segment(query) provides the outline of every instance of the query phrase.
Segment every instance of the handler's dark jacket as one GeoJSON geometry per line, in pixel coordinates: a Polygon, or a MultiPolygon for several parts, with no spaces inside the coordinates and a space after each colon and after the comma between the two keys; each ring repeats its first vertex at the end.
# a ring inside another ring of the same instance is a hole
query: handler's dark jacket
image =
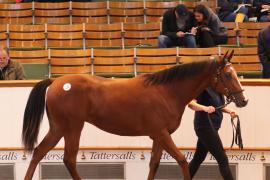
{"type": "Polygon", "coordinates": [[[171,38],[171,39],[175,39],[180,38],[175,34],[179,31],[187,32],[191,30],[191,29],[194,25],[195,20],[194,16],[192,12],[188,11],[188,18],[187,18],[185,27],[183,29],[179,29],[177,26],[175,11],[175,8],[174,8],[166,11],[163,16],[162,25],[162,35],[165,35],[171,38]]]}
{"type": "Polygon", "coordinates": [[[22,65],[15,61],[9,60],[9,61],[8,65],[1,70],[0,68],[0,80],[21,80],[25,79],[25,76],[24,71],[22,65]]]}
{"type": "MultiPolygon", "coordinates": [[[[225,101],[223,95],[220,94],[216,92],[210,88],[207,88],[207,89],[197,97],[197,103],[201,104],[205,106],[209,106],[218,107],[224,105],[225,101]]],[[[196,111],[195,114],[194,122],[194,126],[195,130],[198,130],[202,128],[212,128],[208,118],[207,112],[201,111],[196,111]]],[[[216,111],[210,114],[210,119],[213,125],[213,129],[214,127],[217,131],[220,127],[222,122],[223,116],[223,114],[221,110],[216,110],[216,111]]]]}

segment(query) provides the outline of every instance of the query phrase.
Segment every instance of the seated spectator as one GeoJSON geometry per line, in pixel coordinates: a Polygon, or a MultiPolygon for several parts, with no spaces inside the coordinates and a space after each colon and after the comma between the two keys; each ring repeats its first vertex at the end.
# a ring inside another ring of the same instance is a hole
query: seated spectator
{"type": "Polygon", "coordinates": [[[258,52],[259,58],[263,68],[263,78],[270,78],[270,26],[268,26],[260,31],[258,37],[258,52]]]}
{"type": "Polygon", "coordinates": [[[0,48],[0,80],[21,80],[25,79],[24,71],[23,70],[22,66],[18,62],[10,60],[9,55],[9,50],[6,48],[0,48]]]}
{"type": "Polygon", "coordinates": [[[221,20],[225,22],[236,22],[234,21],[241,22],[245,21],[244,22],[248,21],[248,16],[249,10],[248,5],[252,6],[252,4],[251,0],[243,0],[245,1],[239,0],[218,0],[218,7],[220,7],[218,14],[218,15],[220,19],[221,20]]]}
{"type": "Polygon", "coordinates": [[[212,47],[221,44],[226,44],[228,39],[227,34],[227,29],[217,16],[211,9],[204,5],[200,4],[194,8],[194,14],[196,21],[196,26],[197,24],[196,30],[196,34],[197,44],[199,44],[201,48],[202,47],[212,47]]]}
{"type": "Polygon", "coordinates": [[[188,10],[186,6],[181,4],[172,9],[170,9],[164,13],[162,23],[162,32],[160,36],[158,38],[158,47],[160,48],[164,48],[176,46],[183,46],[187,47],[192,48],[196,47],[196,41],[194,35],[190,34],[191,32],[191,28],[193,27],[194,19],[193,13],[188,10]]]}
{"type": "Polygon", "coordinates": [[[256,7],[257,16],[259,21],[262,22],[270,22],[270,13],[269,15],[270,7],[270,0],[254,0],[254,4],[256,7]]]}

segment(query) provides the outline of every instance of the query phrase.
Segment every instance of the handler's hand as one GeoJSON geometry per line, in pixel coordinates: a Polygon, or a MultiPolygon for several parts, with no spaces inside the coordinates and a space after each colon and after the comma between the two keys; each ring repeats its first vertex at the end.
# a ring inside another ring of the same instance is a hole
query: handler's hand
{"type": "Polygon", "coordinates": [[[238,116],[236,112],[234,111],[232,111],[228,114],[230,114],[231,118],[234,118],[238,116]]]}
{"type": "Polygon", "coordinates": [[[205,106],[204,111],[204,112],[211,113],[215,112],[215,108],[212,106],[205,106]]]}

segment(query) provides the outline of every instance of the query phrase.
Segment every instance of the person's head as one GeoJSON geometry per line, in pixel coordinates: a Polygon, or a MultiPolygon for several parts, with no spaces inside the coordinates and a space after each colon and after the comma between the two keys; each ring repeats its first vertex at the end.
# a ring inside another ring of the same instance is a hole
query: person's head
{"type": "Polygon", "coordinates": [[[189,12],[186,6],[182,4],[178,5],[175,7],[175,14],[178,20],[180,18],[184,18],[188,17],[189,13],[189,12]]]}
{"type": "Polygon", "coordinates": [[[4,47],[0,47],[0,68],[3,68],[7,66],[9,62],[9,52],[8,48],[4,47]]]}
{"type": "Polygon", "coordinates": [[[204,5],[201,4],[197,5],[194,9],[194,14],[196,21],[200,23],[208,20],[209,18],[209,13],[208,8],[204,5]]]}

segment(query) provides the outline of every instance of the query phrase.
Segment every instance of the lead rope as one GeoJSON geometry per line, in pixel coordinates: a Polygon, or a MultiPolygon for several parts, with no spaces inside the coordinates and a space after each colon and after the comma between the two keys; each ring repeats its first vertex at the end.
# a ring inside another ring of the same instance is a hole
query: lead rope
{"type": "MultiPolygon", "coordinates": [[[[239,146],[239,149],[242,150],[243,148],[243,143],[241,133],[241,129],[239,116],[234,117],[236,118],[231,118],[231,122],[232,126],[233,136],[232,141],[231,148],[233,147],[234,143],[239,146]],[[235,125],[233,120],[235,120],[233,119],[237,118],[237,124],[235,125]]],[[[207,113],[208,118],[211,128],[212,126],[213,131],[216,131],[213,124],[209,113],[207,113]]],[[[227,101],[224,105],[219,106],[215,108],[215,110],[219,110],[227,106],[231,101],[227,101]]]]}
{"type": "Polygon", "coordinates": [[[233,146],[235,142],[236,146],[237,144],[240,150],[244,149],[243,148],[243,143],[241,133],[241,129],[239,116],[234,117],[237,118],[237,124],[235,125],[233,120],[235,119],[233,118],[231,118],[232,129],[233,133],[233,137],[231,145],[231,149],[233,146]]]}

